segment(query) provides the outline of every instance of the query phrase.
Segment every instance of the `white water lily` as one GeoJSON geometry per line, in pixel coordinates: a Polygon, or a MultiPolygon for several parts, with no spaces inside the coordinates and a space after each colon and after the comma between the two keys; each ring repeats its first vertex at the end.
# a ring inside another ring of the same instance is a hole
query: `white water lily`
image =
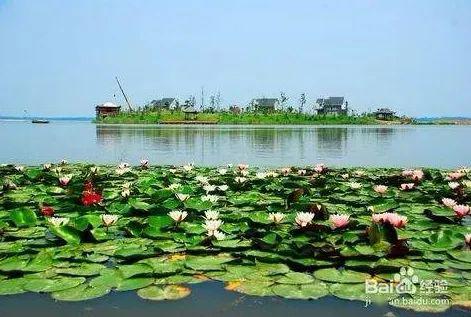
{"type": "Polygon", "coordinates": [[[204,228],[207,232],[212,234],[215,231],[219,229],[219,228],[223,223],[224,222],[219,219],[214,219],[216,220],[205,220],[205,222],[203,225],[204,228]]]}
{"type": "Polygon", "coordinates": [[[249,171],[247,170],[240,170],[239,173],[241,176],[245,176],[244,177],[249,175],[249,171]]]}
{"type": "Polygon", "coordinates": [[[227,173],[227,169],[223,168],[219,168],[221,169],[218,169],[218,173],[221,175],[225,175],[227,173]]]}
{"type": "Polygon", "coordinates": [[[203,187],[203,188],[207,193],[215,191],[217,188],[217,186],[208,184],[204,186],[203,187]]]}
{"type": "Polygon", "coordinates": [[[361,177],[367,174],[366,173],[364,170],[356,170],[353,172],[356,177],[361,177]]]}
{"type": "Polygon", "coordinates": [[[211,234],[218,240],[218,241],[223,240],[227,237],[226,236],[223,232],[216,230],[211,234]]]}
{"type": "Polygon", "coordinates": [[[226,184],[218,186],[218,189],[221,191],[225,191],[229,188],[228,185],[224,185],[226,184]]]}
{"type": "Polygon", "coordinates": [[[184,201],[186,201],[190,196],[191,195],[180,193],[176,193],[175,195],[177,199],[178,199],[183,202],[184,201]]]}
{"type": "Polygon", "coordinates": [[[175,174],[177,171],[178,170],[174,168],[170,168],[169,171],[170,173],[175,174]]]}
{"type": "Polygon", "coordinates": [[[448,198],[443,198],[442,201],[443,204],[448,207],[452,208],[457,205],[457,203],[454,199],[448,198]]]}
{"type": "Polygon", "coordinates": [[[90,172],[93,174],[97,174],[99,171],[99,167],[97,166],[94,166],[90,167],[90,172]]]}
{"type": "Polygon", "coordinates": [[[207,220],[215,220],[219,219],[219,212],[217,211],[211,210],[207,210],[206,209],[204,218],[207,220]]]}
{"type": "Polygon", "coordinates": [[[209,181],[208,177],[203,176],[199,175],[195,178],[199,183],[204,184],[208,184],[209,182],[209,181]]]}
{"type": "Polygon", "coordinates": [[[306,175],[307,171],[305,169],[301,169],[297,171],[297,174],[301,176],[302,176],[306,175]]]}
{"type": "Polygon", "coordinates": [[[25,169],[25,167],[21,165],[15,165],[14,168],[17,172],[23,172],[25,169]]]}
{"type": "Polygon", "coordinates": [[[181,222],[186,218],[188,214],[186,211],[174,210],[168,213],[168,215],[177,223],[181,222]]]}
{"type": "Polygon", "coordinates": [[[148,168],[149,166],[149,160],[147,159],[141,159],[140,162],[140,166],[143,168],[148,168]]]}
{"type": "Polygon", "coordinates": [[[43,165],[43,170],[48,171],[51,169],[52,165],[51,163],[46,163],[44,164],[43,165]]]}
{"type": "Polygon", "coordinates": [[[188,172],[192,170],[193,170],[194,166],[193,163],[189,163],[187,164],[182,167],[184,171],[188,172]]]}
{"type": "Polygon", "coordinates": [[[270,171],[266,173],[266,176],[269,177],[275,178],[279,176],[280,175],[276,172],[274,171],[270,171]]]}
{"type": "Polygon", "coordinates": [[[60,162],[61,165],[67,165],[68,163],[69,162],[65,159],[62,159],[60,162]]]}
{"type": "Polygon", "coordinates": [[[289,175],[290,171],[291,173],[291,169],[290,167],[287,167],[283,168],[280,170],[282,175],[285,176],[289,175]]]}
{"type": "Polygon", "coordinates": [[[459,187],[460,185],[460,183],[456,182],[449,182],[448,184],[451,189],[453,190],[459,187]]]}
{"type": "Polygon", "coordinates": [[[119,215],[106,214],[102,214],[101,216],[101,220],[104,226],[109,227],[115,224],[116,224],[117,221],[119,217],[117,216],[119,215]]]}
{"type": "Polygon", "coordinates": [[[271,222],[276,223],[276,224],[281,223],[285,216],[283,213],[278,212],[276,213],[270,213],[268,214],[268,218],[271,222]]]}
{"type": "Polygon", "coordinates": [[[122,169],[128,168],[130,167],[129,163],[125,162],[121,162],[117,167],[117,168],[122,169]]]}
{"type": "Polygon", "coordinates": [[[62,168],[60,166],[56,166],[51,168],[51,172],[55,173],[56,175],[60,175],[62,171],[62,168]]]}
{"type": "Polygon", "coordinates": [[[265,179],[267,177],[267,173],[263,172],[257,172],[255,176],[257,179],[265,179]]]}
{"type": "Polygon", "coordinates": [[[296,215],[295,222],[301,227],[305,227],[311,223],[315,215],[314,213],[308,212],[298,212],[296,215]]]}
{"type": "Polygon", "coordinates": [[[56,227],[63,226],[69,223],[70,219],[69,218],[61,217],[49,217],[48,220],[52,225],[56,227]]]}
{"type": "Polygon", "coordinates": [[[126,184],[125,182],[122,186],[121,196],[124,198],[129,197],[131,194],[131,189],[132,183],[128,182],[126,184]]]}
{"type": "Polygon", "coordinates": [[[234,179],[236,183],[242,184],[243,183],[247,180],[245,177],[235,177],[235,179],[234,179]]]}
{"type": "Polygon", "coordinates": [[[219,199],[219,197],[215,195],[204,195],[206,196],[202,196],[201,199],[203,201],[208,201],[212,203],[214,203],[218,201],[219,199]]]}
{"type": "Polygon", "coordinates": [[[115,170],[115,173],[119,176],[123,175],[131,170],[129,163],[123,162],[119,164],[115,170]]]}
{"type": "Polygon", "coordinates": [[[351,176],[347,173],[339,175],[344,179],[347,179],[351,176]]]}
{"type": "Polygon", "coordinates": [[[351,189],[360,189],[362,186],[362,184],[357,182],[350,182],[349,185],[351,189]]]}
{"type": "Polygon", "coordinates": [[[176,190],[181,187],[181,184],[179,183],[174,183],[170,185],[169,184],[168,188],[173,191],[176,190]]]}
{"type": "Polygon", "coordinates": [[[243,170],[247,170],[249,167],[249,165],[247,164],[238,164],[237,167],[237,169],[241,171],[243,170]]]}
{"type": "Polygon", "coordinates": [[[465,187],[470,188],[471,188],[471,180],[464,180],[462,183],[465,187]]]}
{"type": "Polygon", "coordinates": [[[65,186],[67,186],[69,183],[72,177],[71,175],[66,175],[61,177],[60,176],[59,181],[60,185],[65,186]]]}

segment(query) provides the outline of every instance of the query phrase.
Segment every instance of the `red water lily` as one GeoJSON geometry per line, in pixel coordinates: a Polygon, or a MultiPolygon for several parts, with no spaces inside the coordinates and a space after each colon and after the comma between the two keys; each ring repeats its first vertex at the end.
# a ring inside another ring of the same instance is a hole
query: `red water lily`
{"type": "Polygon", "coordinates": [[[44,217],[52,217],[54,215],[54,211],[53,207],[47,206],[42,206],[41,208],[41,212],[44,217]]]}
{"type": "Polygon", "coordinates": [[[94,187],[91,181],[87,181],[84,185],[84,189],[82,193],[82,203],[84,206],[88,206],[100,203],[102,199],[101,195],[95,191],[94,187]]]}

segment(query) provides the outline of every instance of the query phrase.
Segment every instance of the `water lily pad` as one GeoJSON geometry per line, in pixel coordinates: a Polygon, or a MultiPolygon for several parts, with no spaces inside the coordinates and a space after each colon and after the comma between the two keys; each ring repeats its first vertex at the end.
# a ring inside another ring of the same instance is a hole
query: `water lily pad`
{"type": "Polygon", "coordinates": [[[297,299],[317,299],[325,296],[329,294],[329,290],[326,283],[319,282],[299,285],[279,284],[273,286],[272,290],[274,294],[284,298],[297,299]]]}
{"type": "Polygon", "coordinates": [[[310,275],[305,273],[297,272],[289,272],[275,281],[278,283],[283,284],[292,284],[296,285],[305,284],[309,284],[314,282],[314,278],[310,275]]]}
{"type": "Polygon", "coordinates": [[[104,296],[110,292],[110,288],[104,287],[93,287],[86,284],[81,284],[77,286],[60,291],[54,292],[51,294],[54,299],[62,301],[79,301],[88,300],[104,296]]]}
{"type": "Polygon", "coordinates": [[[85,282],[87,280],[83,277],[59,277],[61,278],[48,279],[44,278],[40,279],[39,278],[35,279],[29,279],[24,283],[23,288],[28,291],[35,292],[54,292],[64,290],[75,287],[85,282]]]}
{"type": "Polygon", "coordinates": [[[165,286],[149,286],[138,290],[137,295],[143,299],[154,300],[175,300],[183,298],[190,295],[191,291],[189,288],[181,285],[169,285],[165,286]]]}
{"type": "Polygon", "coordinates": [[[317,279],[329,282],[340,283],[353,283],[351,284],[360,283],[364,283],[365,280],[371,276],[365,273],[358,272],[350,270],[338,270],[334,268],[324,268],[326,269],[321,269],[314,272],[314,275],[317,279]]]}

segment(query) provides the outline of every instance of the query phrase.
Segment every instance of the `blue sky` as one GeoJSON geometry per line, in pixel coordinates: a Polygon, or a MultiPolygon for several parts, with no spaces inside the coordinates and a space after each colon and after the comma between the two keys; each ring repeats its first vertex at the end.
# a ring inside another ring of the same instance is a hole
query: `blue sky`
{"type": "Polygon", "coordinates": [[[311,105],[318,96],[345,95],[351,106],[361,112],[388,104],[400,113],[414,116],[471,115],[471,1],[259,1],[255,0],[219,1],[106,1],[100,0],[78,1],[0,1],[0,115],[21,115],[26,108],[31,115],[93,115],[94,104],[109,100],[123,103],[113,76],[118,75],[134,105],[165,96],[177,96],[184,99],[192,94],[198,97],[203,85],[207,96],[220,90],[224,104],[246,104],[254,97],[278,97],[283,90],[294,102],[303,91],[311,105]]]}

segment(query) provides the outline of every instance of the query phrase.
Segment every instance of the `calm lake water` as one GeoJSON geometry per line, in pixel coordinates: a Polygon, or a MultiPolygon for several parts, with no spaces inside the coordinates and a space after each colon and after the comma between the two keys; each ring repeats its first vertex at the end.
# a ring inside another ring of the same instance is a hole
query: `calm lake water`
{"type": "MultiPolygon", "coordinates": [[[[265,126],[175,126],[97,125],[87,122],[54,122],[44,125],[32,124],[28,122],[0,121],[0,163],[37,164],[66,158],[71,161],[87,161],[101,163],[115,163],[126,161],[136,164],[142,158],[148,158],[152,164],[180,164],[191,162],[201,165],[219,165],[242,162],[260,166],[308,165],[318,162],[339,166],[398,166],[402,167],[423,166],[444,167],[449,168],[471,164],[470,126],[265,126]]],[[[384,306],[363,307],[364,303],[346,301],[328,297],[313,301],[287,300],[274,297],[254,297],[226,291],[220,283],[204,283],[191,286],[193,292],[189,297],[179,301],[153,302],[140,299],[134,292],[114,293],[99,299],[76,303],[56,302],[47,295],[28,294],[0,297],[0,316],[69,316],[141,316],[245,316],[349,316],[469,316],[469,312],[453,309],[443,314],[420,314],[384,306]]]]}
{"type": "Polygon", "coordinates": [[[11,163],[36,164],[65,158],[71,161],[87,161],[103,163],[114,163],[125,161],[136,164],[142,158],[148,158],[152,164],[180,164],[191,162],[200,165],[221,165],[229,163],[247,162],[252,165],[263,166],[307,165],[319,162],[339,166],[392,166],[402,167],[423,166],[451,168],[471,164],[471,148],[470,144],[471,126],[268,126],[223,126],[115,125],[98,125],[88,122],[53,122],[44,125],[18,121],[0,121],[0,137],[1,143],[0,162],[11,163]]]}

